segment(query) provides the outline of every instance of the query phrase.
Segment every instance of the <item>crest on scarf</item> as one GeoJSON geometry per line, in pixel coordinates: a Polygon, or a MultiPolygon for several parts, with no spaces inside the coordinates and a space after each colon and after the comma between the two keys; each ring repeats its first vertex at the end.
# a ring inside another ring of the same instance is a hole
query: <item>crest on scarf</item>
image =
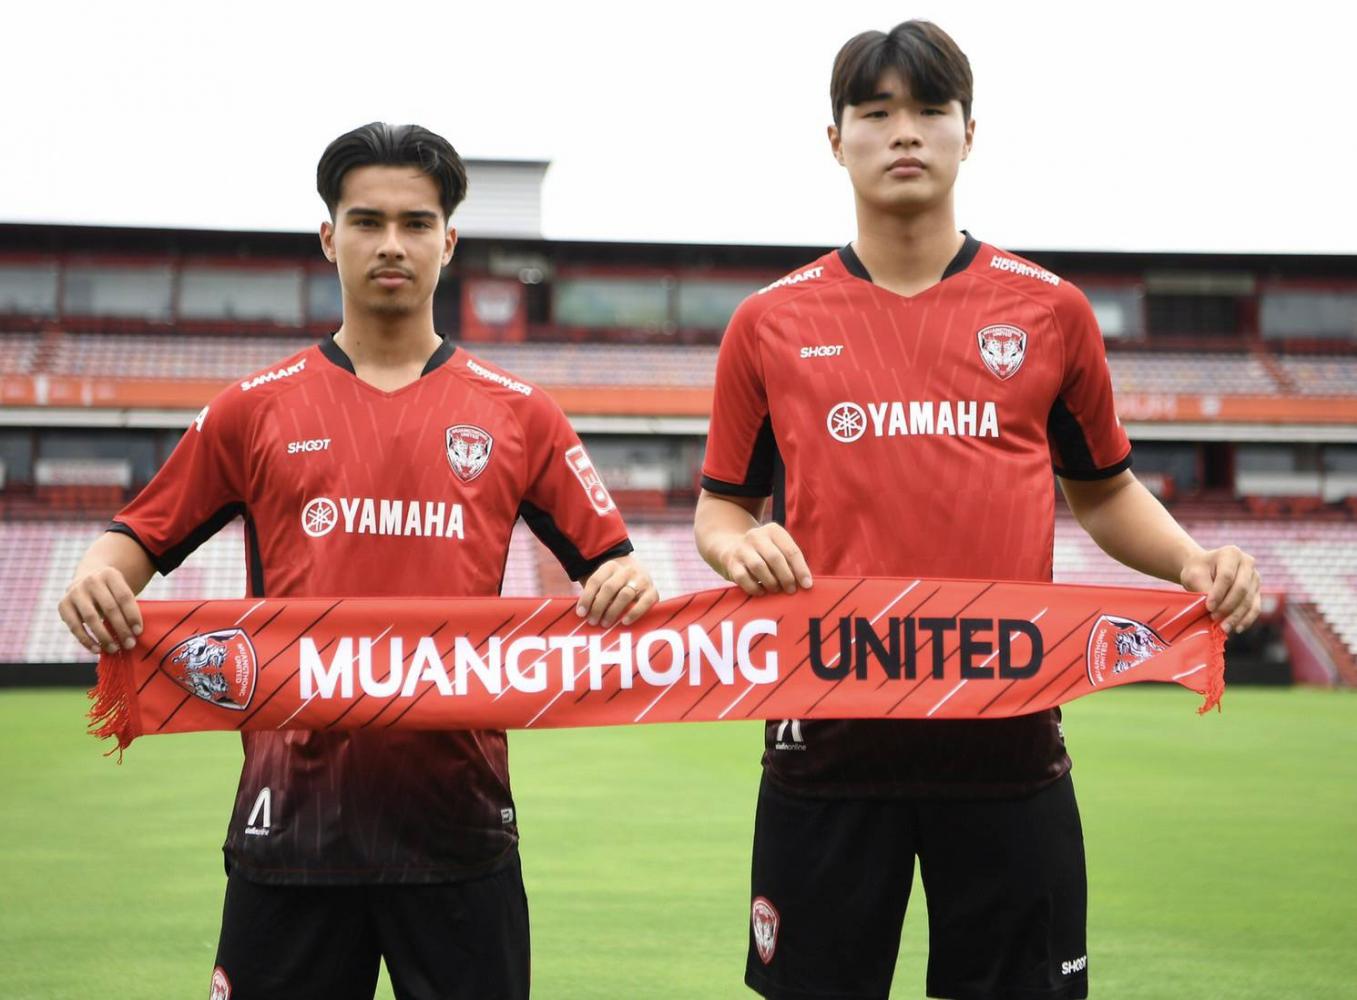
{"type": "Polygon", "coordinates": [[[1136,620],[1109,615],[1101,615],[1095,622],[1089,636],[1086,661],[1089,682],[1096,688],[1110,677],[1121,674],[1139,665],[1153,656],[1166,651],[1170,644],[1148,626],[1136,620]]]}
{"type": "Polygon", "coordinates": [[[751,920],[755,946],[761,960],[765,965],[770,964],[775,951],[780,920],[778,912],[771,902],[760,895],[753,900],[751,912],[751,920]]]}
{"type": "Polygon", "coordinates": [[[1017,373],[1023,363],[1028,339],[1027,333],[1018,327],[1007,324],[986,326],[977,333],[978,344],[982,361],[991,372],[1001,380],[1007,380],[1017,373]]]}
{"type": "Polygon", "coordinates": [[[248,707],[254,693],[258,672],[255,650],[246,633],[237,627],[193,636],[178,644],[161,660],[160,670],[191,695],[218,707],[235,710],[243,710],[248,707]]]}
{"type": "Polygon", "coordinates": [[[488,464],[493,445],[493,438],[487,431],[474,425],[464,424],[446,428],[446,451],[452,470],[462,482],[470,482],[482,473],[488,464]]]}

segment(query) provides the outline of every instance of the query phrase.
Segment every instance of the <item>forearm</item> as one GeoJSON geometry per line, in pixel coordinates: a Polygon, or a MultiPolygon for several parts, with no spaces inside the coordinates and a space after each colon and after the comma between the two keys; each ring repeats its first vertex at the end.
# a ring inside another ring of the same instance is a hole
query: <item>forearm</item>
{"type": "Polygon", "coordinates": [[[1178,584],[1188,560],[1204,551],[1174,519],[1157,499],[1128,472],[1125,479],[1106,489],[1080,484],[1062,483],[1071,508],[1078,522],[1103,551],[1118,561],[1144,574],[1178,584]]]}
{"type": "MultiPolygon", "coordinates": [[[[751,529],[759,526],[759,521],[744,503],[704,492],[699,496],[694,521],[695,540],[699,553],[709,566],[724,578],[728,579],[726,555],[732,546],[737,545],[751,529]]],[[[757,501],[746,501],[751,505],[757,501]]]]}
{"type": "Polygon", "coordinates": [[[134,540],[126,535],[116,532],[106,532],[93,542],[82,558],[73,575],[73,580],[79,580],[100,570],[111,568],[119,572],[134,594],[141,592],[155,574],[155,569],[144,549],[134,540]]]}

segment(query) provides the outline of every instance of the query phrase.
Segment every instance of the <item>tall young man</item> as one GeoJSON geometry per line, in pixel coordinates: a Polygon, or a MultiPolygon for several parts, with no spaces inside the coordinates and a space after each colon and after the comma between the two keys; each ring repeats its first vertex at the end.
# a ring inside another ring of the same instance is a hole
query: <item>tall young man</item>
{"type": "MultiPolygon", "coordinates": [[[[493,596],[499,592],[513,526],[520,515],[584,588],[576,612],[596,623],[632,622],[657,600],[649,576],[633,555],[626,528],[560,408],[536,387],[472,356],[433,328],[432,293],[457,241],[449,219],[467,189],[464,165],[448,141],[420,127],[371,123],[335,139],[319,161],[317,186],[330,214],[319,230],[323,252],[339,268],[344,320],[335,335],[226,389],[202,410],[163,469],[90,548],[59,608],[63,621],[90,650],[133,648],[141,623],[134,598],[157,570],[166,574],[235,515],[244,516],[250,596],[493,596]]],[[[383,956],[399,998],[521,998],[529,993],[529,937],[503,731],[405,731],[244,733],[244,766],[224,849],[228,876],[213,999],[371,998],[383,956]]]]}
{"type": "MultiPolygon", "coordinates": [[[[716,570],[752,595],[812,586],[811,573],[1050,580],[1053,532],[1052,465],[1075,517],[1104,550],[1143,572],[1208,594],[1207,605],[1226,628],[1245,629],[1257,615],[1259,582],[1252,559],[1233,546],[1204,552],[1130,473],[1131,447],[1115,415],[1101,337],[1087,299],[1064,279],[956,229],[952,187],[974,137],[970,63],[948,35],[925,21],[853,37],[837,56],[831,82],[833,155],[848,171],[856,199],[857,239],[751,296],[735,313],[722,343],[696,534],[700,552],[716,570]],[[770,495],[774,523],[757,520],[770,495]]],[[[999,721],[770,721],[754,839],[748,985],[768,998],[886,997],[917,856],[929,901],[928,995],[956,1000],[1051,1000],[1086,997],[1085,876],[1082,837],[1058,711],[999,721]]]]}

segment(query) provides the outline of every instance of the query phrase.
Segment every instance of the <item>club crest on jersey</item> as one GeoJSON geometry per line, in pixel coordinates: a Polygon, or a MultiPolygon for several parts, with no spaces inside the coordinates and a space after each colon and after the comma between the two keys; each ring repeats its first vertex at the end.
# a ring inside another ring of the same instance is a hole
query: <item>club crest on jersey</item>
{"type": "Polygon", "coordinates": [[[751,911],[751,923],[755,945],[761,961],[766,965],[770,963],[775,953],[780,917],[777,910],[769,900],[759,895],[753,901],[751,911]]]}
{"type": "Polygon", "coordinates": [[[482,473],[488,464],[493,445],[493,438],[486,430],[473,425],[464,424],[447,427],[446,432],[446,453],[453,472],[464,482],[470,482],[482,473]]]}
{"type": "Polygon", "coordinates": [[[231,985],[225,972],[220,966],[216,966],[213,971],[209,996],[209,1000],[229,1000],[232,994],[231,985]]]}
{"type": "Polygon", "coordinates": [[[982,361],[991,372],[1001,380],[1007,380],[1017,373],[1023,363],[1028,339],[1027,333],[1018,327],[1007,324],[998,324],[985,327],[976,333],[982,361]]]}
{"type": "Polygon", "coordinates": [[[1167,650],[1171,645],[1148,626],[1132,619],[1102,614],[1094,624],[1089,635],[1086,660],[1089,683],[1096,687],[1112,676],[1121,674],[1139,665],[1148,659],[1167,650]]]}
{"type": "Polygon", "coordinates": [[[234,710],[243,710],[248,707],[255,689],[258,671],[255,651],[246,633],[237,627],[193,636],[178,644],[162,659],[159,669],[190,694],[218,707],[234,710]]]}

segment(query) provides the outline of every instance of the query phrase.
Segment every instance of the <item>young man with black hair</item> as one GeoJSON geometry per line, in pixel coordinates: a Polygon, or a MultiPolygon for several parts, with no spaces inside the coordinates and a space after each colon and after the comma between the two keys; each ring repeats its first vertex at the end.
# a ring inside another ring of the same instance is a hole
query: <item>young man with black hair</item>
{"type": "MultiPolygon", "coordinates": [[[[1115,413],[1102,340],[1088,302],[1066,279],[956,229],[952,188],[974,138],[970,63],[949,36],[930,23],[910,20],[890,31],[860,33],[840,50],[832,74],[830,147],[854,186],[858,238],[746,299],[733,317],[720,349],[711,429],[695,526],[699,550],[717,571],[753,595],[813,586],[812,574],[1051,580],[1053,532],[1052,468],[1079,523],[1112,556],[1144,573],[1208,594],[1207,606],[1226,629],[1245,629],[1258,614],[1259,579],[1251,558],[1232,546],[1205,552],[1130,473],[1131,447],[1115,413]],[[768,496],[773,498],[773,523],[758,523],[768,496]]],[[[1087,996],[1086,887],[1082,837],[1058,710],[998,721],[769,721],[756,821],[747,984],[769,998],[884,998],[889,993],[916,855],[929,901],[928,996],[958,1000],[1060,1000],[1087,996]]]]}
{"type": "MultiPolygon", "coordinates": [[[[520,515],[584,588],[575,612],[595,623],[633,622],[656,601],[655,588],[632,552],[625,525],[560,408],[539,389],[475,357],[434,331],[431,297],[457,241],[450,217],[466,192],[466,169],[448,141],[420,127],[372,123],[335,139],[319,161],[317,186],[331,216],[319,229],[324,255],[338,267],[344,320],[333,336],[224,390],[202,410],[162,470],[90,548],[58,610],[70,630],[89,650],[132,648],[142,625],[134,597],[157,571],[167,573],[234,516],[244,516],[250,597],[494,596],[500,590],[512,529],[520,515]]],[[[243,770],[225,846],[228,882],[211,996],[216,1000],[372,998],[382,957],[400,998],[520,998],[529,995],[529,932],[503,731],[245,732],[243,770]]]]}

